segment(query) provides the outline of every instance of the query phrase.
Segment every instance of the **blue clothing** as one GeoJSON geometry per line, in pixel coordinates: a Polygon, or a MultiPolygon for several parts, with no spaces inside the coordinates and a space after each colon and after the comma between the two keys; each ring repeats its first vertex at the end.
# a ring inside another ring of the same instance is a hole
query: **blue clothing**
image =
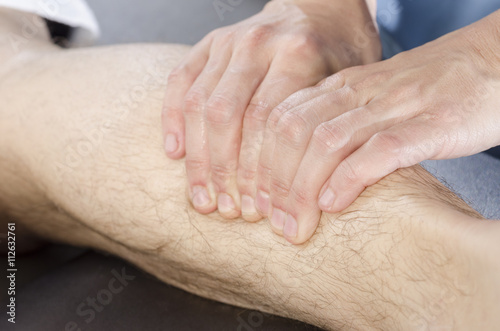
{"type": "Polygon", "coordinates": [[[500,0],[378,0],[377,5],[377,21],[379,25],[400,47],[401,50],[407,50],[416,47],[450,32],[470,24],[484,17],[500,8],[500,0]]]}

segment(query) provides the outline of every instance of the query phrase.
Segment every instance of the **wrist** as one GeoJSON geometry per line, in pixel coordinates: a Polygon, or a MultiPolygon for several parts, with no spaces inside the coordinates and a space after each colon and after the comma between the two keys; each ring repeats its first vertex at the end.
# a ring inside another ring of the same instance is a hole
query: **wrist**
{"type": "Polygon", "coordinates": [[[374,13],[375,7],[364,0],[346,1],[302,0],[277,0],[293,4],[308,16],[316,17],[319,23],[315,30],[320,31],[322,42],[328,46],[335,56],[338,63],[335,69],[340,70],[352,66],[372,63],[381,60],[382,49],[377,26],[374,17],[374,13]]]}
{"type": "Polygon", "coordinates": [[[493,72],[500,75],[500,9],[483,19],[468,27],[466,31],[466,39],[471,48],[474,55],[482,62],[486,65],[488,72],[493,72]]]}

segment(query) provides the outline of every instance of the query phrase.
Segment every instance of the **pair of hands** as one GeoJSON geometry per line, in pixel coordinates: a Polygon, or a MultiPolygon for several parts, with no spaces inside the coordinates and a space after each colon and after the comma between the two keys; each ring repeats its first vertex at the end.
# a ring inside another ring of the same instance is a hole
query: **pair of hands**
{"type": "Polygon", "coordinates": [[[274,230],[296,245],[312,237],[322,212],[338,212],[349,206],[365,188],[398,168],[410,166],[429,158],[450,158],[473,154],[500,143],[498,87],[499,71],[491,72],[491,64],[473,38],[482,30],[480,22],[386,61],[364,65],[376,61],[380,53],[380,45],[365,1],[327,3],[321,0],[287,1],[274,0],[261,13],[241,23],[212,32],[193,48],[188,56],[169,77],[163,114],[163,127],[167,156],[176,159],[185,156],[190,198],[197,211],[208,214],[216,209],[226,218],[242,217],[251,222],[268,216],[274,230]]]}

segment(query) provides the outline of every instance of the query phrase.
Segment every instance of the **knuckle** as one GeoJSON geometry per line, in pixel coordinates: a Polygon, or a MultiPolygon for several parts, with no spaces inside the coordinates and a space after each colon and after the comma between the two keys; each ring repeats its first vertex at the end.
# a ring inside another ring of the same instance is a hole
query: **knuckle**
{"type": "Polygon", "coordinates": [[[206,101],[206,94],[203,90],[199,89],[191,89],[187,94],[184,100],[184,112],[187,114],[201,114],[202,112],[203,106],[206,101]]]}
{"type": "Polygon", "coordinates": [[[270,178],[272,170],[273,169],[261,160],[261,162],[259,162],[257,169],[257,178],[258,182],[262,183],[267,182],[268,178],[270,178]]]}
{"type": "Polygon", "coordinates": [[[210,167],[209,163],[207,159],[193,158],[187,157],[185,161],[185,165],[188,170],[192,172],[198,172],[206,170],[210,167]]]}
{"type": "Polygon", "coordinates": [[[244,117],[245,121],[247,121],[252,124],[260,124],[264,122],[268,119],[270,111],[269,103],[264,101],[254,101],[252,100],[249,104],[245,113],[244,117]]]}
{"type": "Polygon", "coordinates": [[[346,82],[345,86],[344,84],[344,89],[351,95],[357,95],[363,90],[366,85],[366,81],[357,81],[353,82],[346,82]]]}
{"type": "Polygon", "coordinates": [[[240,166],[245,167],[254,167],[257,159],[258,161],[261,151],[261,146],[264,139],[264,134],[260,131],[249,131],[247,127],[247,129],[242,130],[243,132],[240,150],[239,157],[240,166]]]}
{"type": "Polygon", "coordinates": [[[347,144],[349,138],[345,130],[341,125],[330,123],[321,123],[316,129],[313,134],[313,140],[315,145],[319,147],[320,154],[325,154],[323,155],[329,156],[339,150],[347,144]]]}
{"type": "Polygon", "coordinates": [[[214,78],[225,64],[222,56],[221,55],[222,51],[215,54],[209,58],[207,63],[206,64],[203,69],[203,73],[201,74],[211,75],[213,79],[214,78]]]}
{"type": "Polygon", "coordinates": [[[275,177],[272,177],[270,181],[270,191],[274,196],[283,197],[288,197],[290,190],[290,185],[286,183],[280,179],[275,177]]]}
{"type": "Polygon", "coordinates": [[[397,155],[401,153],[404,146],[403,140],[398,134],[391,132],[384,131],[376,133],[370,140],[370,146],[380,152],[391,155],[397,155]]]}
{"type": "Polygon", "coordinates": [[[214,42],[219,45],[225,44],[230,41],[234,37],[235,33],[234,29],[230,28],[226,28],[222,27],[224,28],[219,28],[213,31],[213,33],[211,37],[214,42]]]}
{"type": "Polygon", "coordinates": [[[301,104],[305,101],[310,100],[315,97],[318,90],[318,86],[311,86],[301,89],[297,90],[290,95],[278,104],[277,108],[281,108],[284,112],[288,111],[301,104]]]}
{"type": "Polygon", "coordinates": [[[329,81],[330,84],[335,86],[338,89],[343,89],[348,91],[352,93],[356,93],[362,90],[366,84],[367,80],[364,76],[361,80],[358,73],[360,69],[357,67],[350,67],[345,69],[344,69],[334,75],[330,76],[331,81],[329,81]]]}
{"type": "Polygon", "coordinates": [[[220,35],[224,35],[226,32],[224,27],[221,28],[217,28],[208,33],[205,37],[205,38],[210,39],[216,38],[215,37],[220,35]]]}
{"type": "Polygon", "coordinates": [[[201,44],[208,43],[210,44],[211,43],[216,39],[216,37],[221,35],[224,33],[223,30],[225,28],[216,28],[206,34],[196,45],[197,46],[201,44]]]}
{"type": "Polygon", "coordinates": [[[181,80],[186,77],[189,73],[189,69],[187,64],[181,64],[172,70],[169,75],[167,81],[170,84],[179,82],[181,80]]]}
{"type": "Polygon", "coordinates": [[[314,195],[307,191],[301,188],[297,188],[294,184],[290,191],[290,195],[292,196],[294,200],[294,204],[298,206],[313,206],[316,201],[314,195]]]}
{"type": "Polygon", "coordinates": [[[182,113],[182,107],[165,103],[162,108],[161,116],[162,122],[162,123],[168,127],[174,127],[184,122],[183,116],[182,113]]]}
{"type": "Polygon", "coordinates": [[[275,111],[277,115],[280,114],[280,116],[285,113],[289,111],[295,107],[295,99],[293,98],[297,98],[301,95],[300,92],[296,92],[283,101],[274,108],[275,111]]]}
{"type": "Polygon", "coordinates": [[[279,105],[272,110],[267,120],[266,127],[269,131],[275,132],[276,128],[278,125],[282,116],[288,109],[279,105]]]}
{"type": "Polygon", "coordinates": [[[235,169],[236,168],[229,164],[212,164],[210,170],[211,168],[212,178],[215,180],[224,180],[230,177],[231,177],[235,170],[235,169]]]}
{"type": "Polygon", "coordinates": [[[245,167],[240,167],[238,170],[238,177],[243,180],[247,182],[249,182],[253,181],[257,178],[257,174],[256,170],[245,167]]]}
{"type": "MultiPolygon", "coordinates": [[[[384,82],[390,80],[393,74],[389,71],[379,71],[381,72],[376,72],[368,74],[362,79],[347,81],[345,85],[349,89],[356,94],[371,88],[375,87],[384,82]]],[[[350,68],[349,72],[353,73],[358,70],[361,70],[358,68],[354,69],[350,68]]],[[[404,90],[406,94],[406,89],[404,89],[404,90]]]]}
{"type": "MultiPolygon", "coordinates": [[[[245,61],[241,61],[240,63],[233,63],[228,66],[225,73],[229,73],[234,75],[235,76],[240,76],[247,77],[253,73],[254,69],[253,64],[245,61]]],[[[235,54],[234,56],[239,56],[239,54],[235,54]]]]}
{"type": "Polygon", "coordinates": [[[302,34],[294,35],[292,40],[291,40],[289,45],[288,50],[291,54],[295,56],[310,57],[316,57],[321,51],[321,45],[318,38],[317,38],[311,33],[306,34],[302,34]]]}
{"type": "Polygon", "coordinates": [[[347,181],[349,183],[353,183],[357,182],[360,177],[359,174],[361,173],[359,167],[355,165],[350,161],[346,160],[339,165],[338,170],[341,175],[343,180],[347,181]]]}
{"type": "Polygon", "coordinates": [[[336,87],[340,87],[345,86],[348,75],[347,72],[347,68],[343,70],[338,72],[330,76],[325,80],[325,84],[329,86],[336,87]]]}
{"type": "Polygon", "coordinates": [[[306,128],[307,124],[306,120],[300,115],[298,113],[290,112],[286,112],[281,118],[277,125],[276,130],[276,134],[282,137],[291,144],[295,146],[303,144],[306,137],[307,132],[306,128]]]}
{"type": "Polygon", "coordinates": [[[268,24],[258,24],[252,26],[248,29],[244,38],[244,44],[248,47],[254,47],[260,44],[268,39],[273,30],[272,25],[268,24]]]}
{"type": "Polygon", "coordinates": [[[206,119],[209,123],[216,124],[227,124],[231,123],[234,119],[233,102],[226,97],[220,95],[216,95],[211,97],[208,101],[206,105],[206,119]]]}

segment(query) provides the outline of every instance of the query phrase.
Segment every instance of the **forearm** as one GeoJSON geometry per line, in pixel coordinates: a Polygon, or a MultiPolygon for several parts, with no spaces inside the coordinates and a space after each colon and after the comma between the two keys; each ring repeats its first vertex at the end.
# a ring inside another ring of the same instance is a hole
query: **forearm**
{"type": "MultiPolygon", "coordinates": [[[[309,243],[297,247],[274,235],[266,222],[251,224],[241,220],[224,221],[216,215],[204,216],[195,213],[184,196],[185,182],[183,162],[164,158],[160,134],[159,111],[163,95],[163,80],[185,49],[142,45],[51,54],[23,65],[23,71],[5,78],[10,83],[0,93],[0,98],[9,100],[9,108],[0,110],[7,120],[0,123],[0,131],[9,133],[0,144],[0,155],[10,155],[3,164],[19,171],[3,174],[4,189],[0,196],[14,218],[45,238],[109,251],[131,261],[165,281],[195,293],[229,303],[255,308],[302,320],[332,329],[416,329],[421,320],[440,321],[466,317],[447,315],[465,308],[474,313],[493,301],[492,297],[479,303],[469,277],[477,279],[475,258],[481,255],[468,247],[474,239],[463,235],[465,228],[477,228],[476,222],[462,212],[475,213],[462,202],[445,190],[422,169],[416,168],[396,173],[366,191],[351,208],[339,215],[323,215],[320,228],[309,243]],[[428,302],[437,302],[443,310],[438,313],[428,313],[428,302]],[[24,70],[32,75],[29,80],[23,74],[24,70]]],[[[492,285],[491,278],[484,286],[492,285]]]]}

